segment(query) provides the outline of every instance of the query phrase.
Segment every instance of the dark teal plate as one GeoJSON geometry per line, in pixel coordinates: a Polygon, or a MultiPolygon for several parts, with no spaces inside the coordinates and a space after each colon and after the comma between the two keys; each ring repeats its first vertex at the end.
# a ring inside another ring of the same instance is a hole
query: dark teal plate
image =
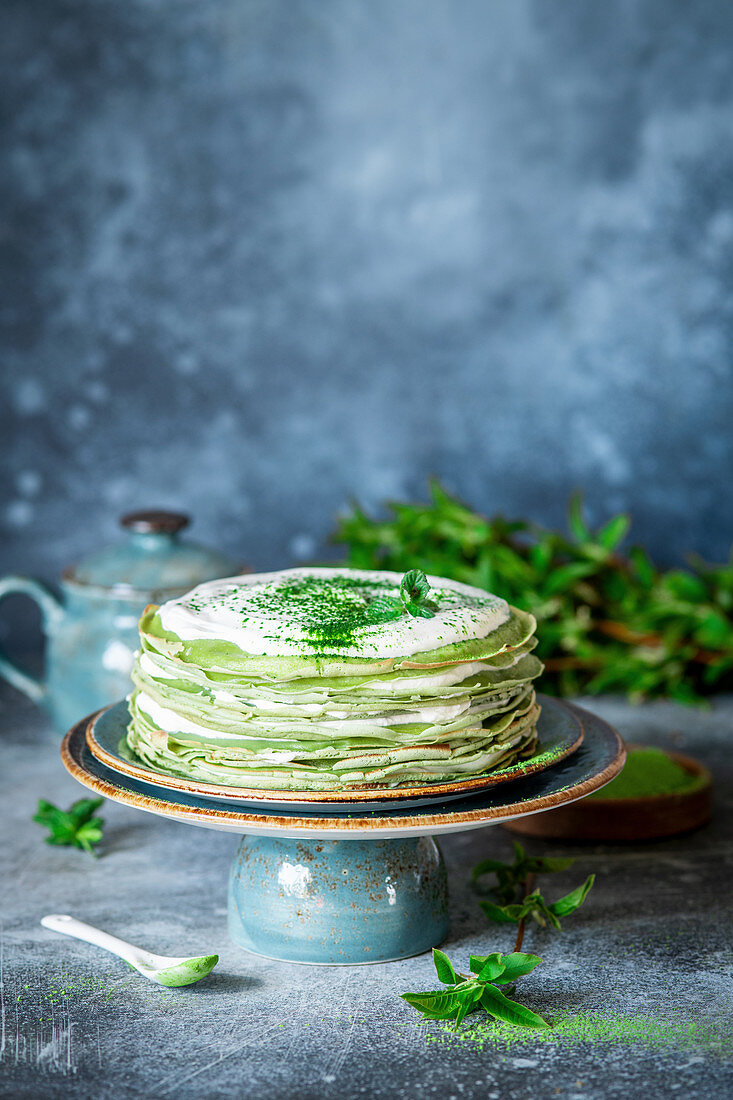
{"type": "Polygon", "coordinates": [[[92,755],[115,772],[168,790],[199,797],[218,803],[255,806],[276,812],[281,809],[308,810],[319,808],[326,810],[398,808],[404,809],[435,804],[488,790],[505,783],[537,773],[561,761],[575,751],[583,741],[583,726],[577,714],[555,700],[541,696],[542,712],[538,724],[539,745],[532,756],[481,775],[451,782],[441,781],[403,784],[398,788],[352,788],[347,791],[268,791],[207,782],[156,770],[136,756],[127,746],[125,736],[129,718],[126,703],[121,702],[103,711],[89,723],[86,739],[92,755]]]}
{"type": "Polygon", "coordinates": [[[371,836],[377,838],[446,833],[471,829],[547,810],[582,798],[605,785],[621,770],[625,757],[623,742],[617,732],[603,720],[571,704],[545,699],[546,712],[566,712],[584,726],[585,737],[578,751],[544,771],[471,796],[412,806],[353,807],[332,809],[321,805],[309,807],[307,811],[288,806],[270,807],[218,801],[166,789],[157,782],[139,781],[109,768],[93,756],[86,743],[87,718],[66,734],[61,751],[65,768],[86,787],[103,796],[161,816],[204,827],[238,833],[339,838],[371,836]]]}

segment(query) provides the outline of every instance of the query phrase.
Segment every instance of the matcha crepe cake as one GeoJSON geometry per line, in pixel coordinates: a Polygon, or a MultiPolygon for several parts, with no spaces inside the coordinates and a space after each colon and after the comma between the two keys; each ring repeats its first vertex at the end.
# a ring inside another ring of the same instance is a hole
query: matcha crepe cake
{"type": "Polygon", "coordinates": [[[534,752],[539,711],[531,684],[543,667],[533,655],[535,620],[483,590],[413,570],[406,574],[326,568],[302,568],[207,582],[184,596],[147,609],[140,622],[141,647],[134,666],[128,746],[153,769],[198,780],[261,790],[344,791],[358,787],[370,789],[472,778],[534,752]]]}

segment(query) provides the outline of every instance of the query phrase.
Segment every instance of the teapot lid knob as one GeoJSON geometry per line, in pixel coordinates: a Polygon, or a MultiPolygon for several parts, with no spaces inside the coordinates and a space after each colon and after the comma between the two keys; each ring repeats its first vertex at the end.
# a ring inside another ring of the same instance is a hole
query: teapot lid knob
{"type": "Polygon", "coordinates": [[[190,518],[187,514],[158,510],[142,510],[124,515],[120,519],[120,525],[124,528],[136,533],[169,534],[175,534],[190,524],[190,518]]]}

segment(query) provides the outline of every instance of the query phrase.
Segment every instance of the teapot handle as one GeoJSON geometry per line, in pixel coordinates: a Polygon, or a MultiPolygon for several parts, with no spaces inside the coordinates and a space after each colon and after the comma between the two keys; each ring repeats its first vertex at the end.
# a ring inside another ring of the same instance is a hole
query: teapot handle
{"type": "MultiPolygon", "coordinates": [[[[0,579],[0,600],[11,594],[25,594],[37,603],[41,611],[43,632],[47,632],[50,625],[58,621],[62,612],[62,604],[52,591],[40,581],[27,577],[10,575],[0,579]]],[[[43,681],[22,670],[0,650],[0,676],[37,703],[42,702],[46,692],[46,686],[43,681]]]]}

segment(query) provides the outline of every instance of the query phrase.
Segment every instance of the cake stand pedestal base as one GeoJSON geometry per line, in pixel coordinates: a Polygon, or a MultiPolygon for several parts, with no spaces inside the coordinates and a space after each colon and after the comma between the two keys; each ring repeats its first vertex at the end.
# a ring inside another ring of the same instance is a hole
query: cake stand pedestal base
{"type": "Polygon", "coordinates": [[[231,940],[248,951],[279,960],[322,965],[349,965],[380,962],[410,957],[435,947],[446,937],[449,928],[447,878],[442,854],[432,837],[376,840],[298,840],[245,834],[240,843],[229,875],[228,924],[231,940]]]}

